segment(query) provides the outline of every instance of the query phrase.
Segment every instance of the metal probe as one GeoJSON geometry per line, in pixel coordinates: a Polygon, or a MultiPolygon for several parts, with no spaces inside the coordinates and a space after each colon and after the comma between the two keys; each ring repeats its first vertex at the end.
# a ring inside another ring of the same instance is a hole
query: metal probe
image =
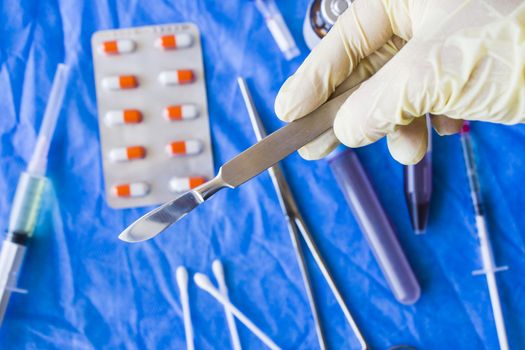
{"type": "MultiPolygon", "coordinates": [[[[273,184],[278,197],[281,208],[286,219],[291,238],[302,275],[313,316],[316,323],[316,328],[321,349],[326,349],[326,344],[320,323],[317,305],[316,305],[304,256],[299,240],[299,234],[303,237],[317,265],[322,273],[360,344],[362,349],[369,349],[362,333],[357,325],[346,304],[311,234],[307,228],[294,199],[292,193],[280,167],[276,165],[268,169],[273,184]]],[[[265,130],[254,103],[248,87],[245,80],[239,76],[238,83],[245,103],[249,113],[250,119],[258,140],[260,140],[266,136],[265,130]]]]}

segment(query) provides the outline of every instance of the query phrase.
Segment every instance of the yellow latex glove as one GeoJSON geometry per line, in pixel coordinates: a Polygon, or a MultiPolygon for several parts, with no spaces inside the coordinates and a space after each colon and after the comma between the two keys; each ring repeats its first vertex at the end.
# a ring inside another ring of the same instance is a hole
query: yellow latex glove
{"type": "Polygon", "coordinates": [[[404,164],[416,164],[426,153],[428,138],[424,115],[428,112],[436,116],[432,118],[433,127],[442,135],[458,132],[462,119],[512,124],[525,122],[525,2],[521,0],[356,0],[340,18],[328,34],[310,54],[297,72],[286,81],[276,99],[275,110],[278,117],[287,122],[300,118],[314,110],[330,98],[366,79],[361,85],[338,109],[333,129],[299,151],[305,159],[318,159],[328,154],[340,142],[350,147],[359,147],[375,142],[386,135],[389,149],[394,158],[404,164]]]}

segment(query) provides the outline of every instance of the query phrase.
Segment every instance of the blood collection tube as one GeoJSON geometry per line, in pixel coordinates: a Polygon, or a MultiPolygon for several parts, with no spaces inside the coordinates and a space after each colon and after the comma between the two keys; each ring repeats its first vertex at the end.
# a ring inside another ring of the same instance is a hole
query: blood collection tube
{"type": "Polygon", "coordinates": [[[344,195],[384,275],[386,280],[396,299],[403,304],[414,304],[420,297],[420,287],[399,242],[396,234],[357,156],[352,149],[339,148],[330,155],[328,159],[329,164],[344,195]]]}
{"type": "Polygon", "coordinates": [[[430,119],[427,117],[427,125],[429,126],[428,135],[428,149],[426,154],[422,160],[415,165],[404,166],[404,188],[406,201],[410,216],[413,229],[416,234],[421,234],[425,232],[428,220],[432,190],[432,129],[430,119]]]}

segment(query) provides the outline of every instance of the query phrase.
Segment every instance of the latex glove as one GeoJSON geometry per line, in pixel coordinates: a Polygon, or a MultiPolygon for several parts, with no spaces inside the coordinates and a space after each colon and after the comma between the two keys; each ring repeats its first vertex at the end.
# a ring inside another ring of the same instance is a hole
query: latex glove
{"type": "Polygon", "coordinates": [[[350,147],[364,146],[387,136],[389,150],[394,158],[404,164],[418,163],[426,151],[428,138],[424,115],[430,113],[449,117],[433,117],[433,124],[439,133],[448,134],[459,130],[461,119],[486,121],[509,124],[525,122],[525,2],[518,0],[356,0],[340,18],[328,34],[311,53],[295,74],[286,81],[276,99],[275,110],[279,118],[289,122],[302,117],[342,90],[350,88],[363,78],[369,78],[339,107],[334,124],[334,131],[325,134],[299,151],[307,159],[321,158],[330,152],[340,141],[350,147]],[[385,49],[394,56],[391,60],[384,54],[385,49]]]}

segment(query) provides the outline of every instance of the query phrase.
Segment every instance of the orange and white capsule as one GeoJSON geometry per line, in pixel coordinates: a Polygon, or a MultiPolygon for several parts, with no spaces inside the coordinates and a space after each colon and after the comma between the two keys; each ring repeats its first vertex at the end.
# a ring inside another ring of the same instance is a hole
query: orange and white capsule
{"type": "Polygon", "coordinates": [[[203,147],[201,142],[198,140],[183,140],[179,141],[174,141],[167,145],[166,149],[169,154],[173,156],[177,156],[196,155],[201,153],[203,147]]]}
{"type": "Polygon", "coordinates": [[[147,183],[143,182],[137,182],[133,183],[121,184],[113,186],[112,191],[114,196],[123,198],[132,197],[143,197],[149,193],[150,187],[147,183]]]}
{"type": "Polygon", "coordinates": [[[160,82],[164,85],[179,85],[188,84],[193,82],[195,78],[193,70],[184,69],[179,70],[169,71],[164,71],[160,73],[158,78],[160,82]]]}
{"type": "Polygon", "coordinates": [[[109,159],[113,162],[123,162],[145,158],[146,154],[146,149],[141,146],[129,146],[127,147],[121,147],[112,149],[109,153],[109,159]]]}
{"type": "Polygon", "coordinates": [[[197,118],[198,114],[198,110],[196,106],[192,104],[183,104],[179,105],[175,105],[169,106],[164,109],[164,114],[165,118],[171,121],[186,120],[193,119],[197,118]]]}
{"type": "Polygon", "coordinates": [[[108,111],[105,115],[105,121],[108,126],[120,125],[125,124],[137,124],[143,121],[142,115],[141,111],[132,109],[125,109],[123,110],[112,110],[108,111]]]}
{"type": "Polygon", "coordinates": [[[175,34],[165,35],[157,39],[155,45],[159,48],[166,50],[178,49],[187,48],[191,47],[193,43],[193,38],[190,34],[186,33],[175,34]]]}
{"type": "Polygon", "coordinates": [[[112,40],[103,42],[98,48],[99,53],[107,55],[114,55],[125,54],[130,53],[134,51],[136,46],[134,41],[130,39],[119,39],[117,40],[112,40]]]}
{"type": "Polygon", "coordinates": [[[172,191],[178,193],[188,191],[197,187],[203,184],[207,181],[205,177],[199,176],[194,176],[190,177],[175,177],[170,180],[170,187],[172,191]]]}
{"type": "Polygon", "coordinates": [[[102,85],[105,89],[110,90],[119,90],[132,89],[138,87],[138,79],[133,75],[122,75],[120,76],[109,76],[102,79],[102,85]]]}

